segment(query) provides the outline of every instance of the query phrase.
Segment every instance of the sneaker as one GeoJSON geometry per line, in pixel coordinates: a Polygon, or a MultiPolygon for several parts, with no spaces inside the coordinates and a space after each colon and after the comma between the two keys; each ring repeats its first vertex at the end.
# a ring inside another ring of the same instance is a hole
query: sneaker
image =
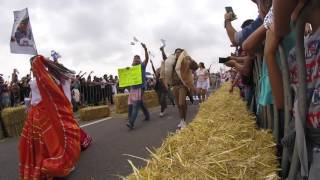
{"type": "Polygon", "coordinates": [[[131,131],[134,127],[134,125],[130,123],[127,123],[126,125],[131,131]]]}
{"type": "Polygon", "coordinates": [[[187,125],[185,121],[182,121],[180,129],[181,128],[182,129],[186,128],[187,125]]]}
{"type": "Polygon", "coordinates": [[[166,112],[160,112],[159,116],[162,117],[164,117],[165,113],[166,112]]]}
{"type": "Polygon", "coordinates": [[[177,127],[179,130],[181,128],[183,121],[184,120],[181,120],[177,127]]]}

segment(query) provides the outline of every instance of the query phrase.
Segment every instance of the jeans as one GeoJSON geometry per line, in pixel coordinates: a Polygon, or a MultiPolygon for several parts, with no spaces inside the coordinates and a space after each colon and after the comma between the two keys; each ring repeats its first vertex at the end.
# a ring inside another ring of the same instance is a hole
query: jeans
{"type": "Polygon", "coordinates": [[[175,99],[172,92],[170,88],[169,88],[167,92],[167,95],[169,99],[173,106],[174,104],[175,106],[175,102],[174,99],[175,99]]]}
{"type": "Polygon", "coordinates": [[[128,113],[129,123],[132,125],[134,125],[134,123],[137,117],[140,107],[141,107],[142,110],[146,120],[149,120],[150,118],[150,114],[143,101],[141,100],[137,100],[139,101],[134,101],[132,105],[129,105],[128,113]]]}
{"type": "Polygon", "coordinates": [[[158,99],[159,99],[159,103],[161,107],[161,112],[164,112],[167,107],[166,99],[167,95],[167,92],[165,91],[157,91],[158,99]]]}

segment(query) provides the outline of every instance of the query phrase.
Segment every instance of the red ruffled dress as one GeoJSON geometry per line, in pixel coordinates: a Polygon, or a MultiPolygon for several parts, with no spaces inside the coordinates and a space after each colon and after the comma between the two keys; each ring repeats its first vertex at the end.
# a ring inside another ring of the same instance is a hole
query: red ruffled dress
{"type": "Polygon", "coordinates": [[[37,56],[34,60],[32,66],[37,85],[41,96],[41,101],[37,104],[30,107],[26,121],[21,135],[19,147],[20,159],[19,169],[20,179],[25,180],[46,179],[50,179],[54,177],[63,177],[68,175],[80,157],[80,129],[76,121],[73,116],[72,108],[70,103],[62,91],[48,73],[44,64],[44,56],[37,56]]]}

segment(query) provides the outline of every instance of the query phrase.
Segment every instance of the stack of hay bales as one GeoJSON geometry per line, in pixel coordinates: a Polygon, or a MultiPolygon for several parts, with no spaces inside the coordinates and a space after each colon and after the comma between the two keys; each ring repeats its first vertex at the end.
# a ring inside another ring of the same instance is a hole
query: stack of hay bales
{"type": "Polygon", "coordinates": [[[87,121],[99,119],[107,117],[111,116],[110,115],[110,108],[106,105],[102,106],[94,106],[83,108],[79,110],[80,120],[85,121],[87,121]]]}
{"type": "Polygon", "coordinates": [[[146,91],[143,98],[146,105],[146,106],[151,108],[152,107],[160,106],[159,105],[159,100],[157,94],[154,90],[150,91],[146,91]]]}
{"type": "Polygon", "coordinates": [[[115,95],[115,105],[116,113],[122,114],[120,113],[126,113],[128,110],[128,94],[119,94],[115,95]]]}
{"type": "Polygon", "coordinates": [[[249,180],[256,179],[269,179],[267,180],[279,179],[277,174],[278,170],[278,161],[276,156],[275,141],[270,132],[257,129],[254,116],[247,111],[245,103],[240,98],[238,93],[229,94],[228,90],[229,86],[225,85],[217,92],[210,96],[208,100],[201,105],[198,113],[194,120],[184,129],[177,133],[169,135],[164,141],[161,147],[151,153],[151,160],[147,160],[147,166],[139,170],[129,161],[133,168],[133,174],[128,177],[128,179],[219,179],[223,180],[230,179],[245,179],[249,180]]]}
{"type": "Polygon", "coordinates": [[[3,122],[1,116],[1,110],[0,112],[0,140],[4,138],[4,128],[2,124],[3,122]]]}
{"type": "Polygon", "coordinates": [[[26,114],[25,106],[19,106],[17,107],[12,107],[3,109],[1,114],[4,127],[6,134],[7,132],[8,137],[11,137],[20,136],[25,121],[27,117],[27,112],[26,114]]]}
{"type": "MultiPolygon", "coordinates": [[[[128,94],[117,94],[115,97],[115,101],[116,113],[124,113],[128,112],[128,94]]],[[[155,107],[159,105],[159,102],[158,97],[155,91],[151,90],[153,91],[145,91],[143,99],[147,107],[155,107]]]]}

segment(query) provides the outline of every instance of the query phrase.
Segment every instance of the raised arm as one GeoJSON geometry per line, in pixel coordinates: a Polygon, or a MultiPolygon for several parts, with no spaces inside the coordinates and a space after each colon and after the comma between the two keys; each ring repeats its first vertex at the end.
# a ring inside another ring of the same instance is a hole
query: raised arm
{"type": "Polygon", "coordinates": [[[237,32],[234,28],[231,23],[232,16],[233,16],[232,12],[228,12],[230,13],[226,13],[224,17],[225,21],[225,27],[229,38],[232,44],[232,45],[236,45],[235,37],[235,33],[237,32]]]}
{"type": "Polygon", "coordinates": [[[164,47],[161,47],[160,50],[162,54],[162,57],[164,61],[168,58],[167,57],[164,50],[164,47]]]}
{"type": "Polygon", "coordinates": [[[145,58],[144,62],[143,62],[146,67],[147,65],[149,60],[149,56],[146,45],[143,43],[141,43],[142,46],[145,52],[145,58]]]}
{"type": "Polygon", "coordinates": [[[155,76],[157,77],[156,71],[152,60],[150,60],[152,66],[152,70],[153,70],[155,76]]]}
{"type": "Polygon", "coordinates": [[[87,73],[85,71],[83,74],[79,76],[79,80],[80,79],[87,73]]]}
{"type": "Polygon", "coordinates": [[[244,59],[243,64],[238,63],[236,60],[232,59],[226,62],[225,65],[229,67],[234,67],[237,71],[243,75],[247,75],[246,76],[250,75],[250,74],[252,67],[253,60],[249,57],[249,58],[244,59]]]}
{"type": "Polygon", "coordinates": [[[81,70],[77,75],[78,75],[79,77],[82,72],[81,70]]]}
{"type": "Polygon", "coordinates": [[[230,61],[231,60],[234,60],[238,63],[242,63],[240,64],[244,63],[245,59],[249,58],[246,56],[239,57],[235,56],[229,56],[230,61]]]}

